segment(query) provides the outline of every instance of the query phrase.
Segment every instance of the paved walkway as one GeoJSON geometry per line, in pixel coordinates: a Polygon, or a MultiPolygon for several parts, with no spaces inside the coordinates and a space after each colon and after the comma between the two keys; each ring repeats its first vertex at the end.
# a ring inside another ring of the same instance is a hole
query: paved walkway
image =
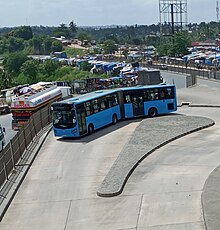
{"type": "Polygon", "coordinates": [[[8,179],[5,183],[0,189],[0,222],[19,188],[30,168],[41,147],[50,131],[52,127],[50,123],[43,129],[39,132],[30,144],[25,152],[24,151],[23,157],[20,161],[16,166],[16,170],[15,168],[11,174],[10,174],[8,179]]]}

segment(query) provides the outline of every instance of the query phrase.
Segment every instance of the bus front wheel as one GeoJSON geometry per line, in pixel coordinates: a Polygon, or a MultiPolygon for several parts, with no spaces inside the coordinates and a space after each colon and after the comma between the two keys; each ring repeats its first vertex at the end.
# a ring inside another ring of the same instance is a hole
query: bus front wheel
{"type": "Polygon", "coordinates": [[[94,127],[91,123],[88,127],[88,134],[92,134],[94,131],[94,127]]]}
{"type": "Polygon", "coordinates": [[[152,108],[148,110],[150,111],[148,113],[149,117],[156,117],[157,115],[157,109],[156,108],[152,108]]]}
{"type": "Polygon", "coordinates": [[[112,118],[112,123],[115,124],[118,122],[118,119],[116,114],[114,114],[112,118]]]}

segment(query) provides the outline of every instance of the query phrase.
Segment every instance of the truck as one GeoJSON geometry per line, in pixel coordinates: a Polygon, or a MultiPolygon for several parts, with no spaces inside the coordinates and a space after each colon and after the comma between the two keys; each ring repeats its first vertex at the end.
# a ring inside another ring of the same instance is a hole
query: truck
{"type": "Polygon", "coordinates": [[[138,75],[138,84],[141,85],[154,85],[158,84],[163,83],[163,79],[161,75],[160,70],[156,69],[153,69],[143,68],[139,70],[138,75]]]}
{"type": "MultiPolygon", "coordinates": [[[[35,85],[28,86],[28,88],[23,89],[24,94],[20,95],[20,93],[15,93],[15,97],[13,98],[12,99],[10,108],[12,115],[12,129],[15,130],[19,130],[22,126],[26,124],[31,116],[36,112],[46,106],[48,106],[53,102],[62,99],[62,93],[60,87],[48,85],[49,84],[33,84],[35,85]]],[[[20,89],[20,92],[22,92],[22,89],[20,89]]]]}

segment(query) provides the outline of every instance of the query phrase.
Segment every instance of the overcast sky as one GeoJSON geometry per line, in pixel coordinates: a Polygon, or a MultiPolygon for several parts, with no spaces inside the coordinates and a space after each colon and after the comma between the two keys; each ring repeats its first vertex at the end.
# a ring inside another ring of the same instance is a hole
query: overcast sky
{"type": "MultiPolygon", "coordinates": [[[[141,25],[145,25],[158,24],[159,20],[159,0],[19,0],[0,0],[0,27],[10,27],[24,25],[34,25],[53,26],[57,26],[62,23],[69,24],[69,22],[73,20],[78,26],[111,25],[132,25],[136,24],[141,25]]],[[[217,20],[216,11],[216,0],[187,0],[188,16],[188,22],[197,22],[195,23],[215,21],[217,20]]]]}

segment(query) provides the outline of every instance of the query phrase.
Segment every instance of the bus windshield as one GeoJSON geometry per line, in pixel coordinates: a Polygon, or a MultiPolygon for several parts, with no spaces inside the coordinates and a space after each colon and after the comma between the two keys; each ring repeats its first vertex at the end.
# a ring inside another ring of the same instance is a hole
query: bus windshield
{"type": "Polygon", "coordinates": [[[76,121],[75,114],[74,110],[62,110],[58,107],[54,106],[52,110],[52,115],[53,123],[54,127],[64,129],[68,128],[72,128],[76,126],[76,121]]]}

